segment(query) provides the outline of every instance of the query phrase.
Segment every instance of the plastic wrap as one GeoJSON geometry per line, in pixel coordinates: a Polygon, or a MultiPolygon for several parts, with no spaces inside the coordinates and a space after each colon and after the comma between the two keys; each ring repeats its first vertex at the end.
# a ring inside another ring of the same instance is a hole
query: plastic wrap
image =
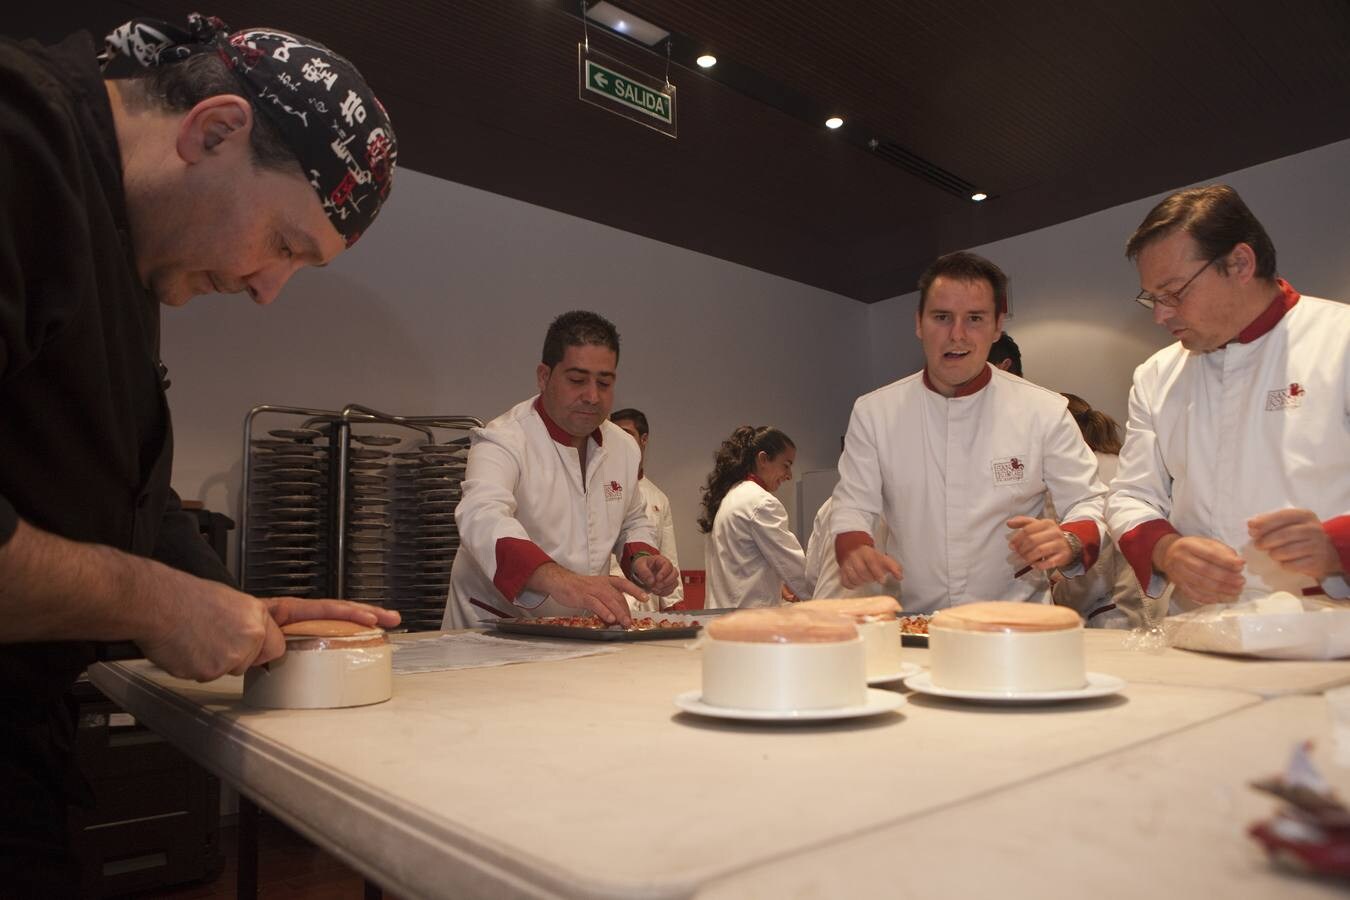
{"type": "Polygon", "coordinates": [[[1277,592],[1267,596],[1230,604],[1214,604],[1164,619],[1163,626],[1171,646],[1184,649],[1278,659],[1328,660],[1350,657],[1350,606],[1314,597],[1301,598],[1285,592],[1277,592]]]}

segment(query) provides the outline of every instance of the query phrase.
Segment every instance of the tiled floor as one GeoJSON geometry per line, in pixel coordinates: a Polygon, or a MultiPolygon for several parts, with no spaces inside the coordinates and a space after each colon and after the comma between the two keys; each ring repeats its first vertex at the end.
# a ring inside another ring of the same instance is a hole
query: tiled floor
{"type": "MultiPolygon", "coordinates": [[[[334,898],[361,898],[365,896],[362,876],[271,817],[262,813],[259,826],[258,897],[267,900],[326,900],[334,898]]],[[[221,843],[226,859],[224,870],[214,881],[129,895],[135,898],[176,898],[180,900],[232,900],[236,897],[237,851],[238,828],[232,825],[221,828],[221,843]]],[[[386,900],[395,900],[391,894],[385,894],[386,900]]]]}

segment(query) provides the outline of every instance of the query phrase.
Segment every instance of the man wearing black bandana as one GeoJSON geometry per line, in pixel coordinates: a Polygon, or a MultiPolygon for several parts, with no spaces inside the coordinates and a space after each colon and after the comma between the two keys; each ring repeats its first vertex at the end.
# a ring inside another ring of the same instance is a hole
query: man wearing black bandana
{"type": "Polygon", "coordinates": [[[101,70],[87,34],[50,47],[0,40],[0,884],[8,896],[62,896],[79,890],[65,838],[65,804],[87,800],[88,788],[73,766],[69,686],[105,641],[134,641],[150,659],[177,676],[207,680],[265,662],[284,651],[279,625],[303,618],[344,618],[389,627],[398,614],[341,601],[261,600],[233,590],[227,574],[180,515],[170,485],[172,438],[158,352],[159,304],[178,306],[204,293],[248,293],[256,303],[269,304],[300,266],[324,265],[356,241],[373,220],[390,189],[398,149],[388,117],[353,66],[335,53],[302,37],[267,29],[230,34],[219,20],[193,16],[186,30],[144,20],[127,24],[109,36],[101,70]]]}

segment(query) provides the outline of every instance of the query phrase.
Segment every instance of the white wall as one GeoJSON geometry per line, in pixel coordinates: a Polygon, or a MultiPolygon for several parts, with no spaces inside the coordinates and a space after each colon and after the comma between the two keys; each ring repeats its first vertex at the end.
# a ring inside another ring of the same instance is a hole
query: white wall
{"type": "MultiPolygon", "coordinates": [[[[301,272],[274,307],[257,309],[241,297],[202,298],[164,315],[164,358],[170,368],[178,450],[174,483],[184,495],[230,513],[237,509],[242,420],[249,407],[263,403],[335,408],[354,401],[400,414],[472,414],[488,419],[534,392],[533,371],[548,320],[569,308],[591,308],[614,319],[624,338],[616,403],[645,409],[654,427],[648,469],[672,499],[684,567],[702,567],[702,536],[697,533],[698,491],[719,441],[741,422],[776,423],[798,442],[798,471],[833,467],[854,397],[922,367],[922,356],[913,333],[914,293],[869,306],[727,262],[415,172],[403,170],[387,210],[361,243],[327,269],[301,272]]],[[[1122,245],[1158,196],[973,249],[994,259],[1012,277],[1012,332],[1022,348],[1028,378],[1082,395],[1123,422],[1131,371],[1167,337],[1131,298],[1139,289],[1122,245]]],[[[1233,183],[1268,228],[1279,251],[1280,271],[1305,293],[1350,300],[1350,146],[1350,140],[1213,179],[1233,183]]],[[[791,509],[797,492],[785,488],[779,495],[791,509]]]]}
{"type": "MultiPolygon", "coordinates": [[[[995,261],[1009,276],[1013,316],[1005,325],[1022,350],[1025,376],[1048,387],[1077,393],[1124,424],[1133,367],[1169,342],[1167,331],[1152,323],[1151,314],[1131,300],[1140,290],[1133,265],[1124,258],[1125,241],[1164,193],[1040,230],[970,249],[995,261]]],[[[1199,183],[1225,182],[1233,186],[1264,225],[1276,246],[1280,273],[1303,293],[1350,302],[1350,141],[1344,141],[1232,173],[1218,174],[1199,183]]],[[[923,362],[912,322],[919,295],[915,291],[869,307],[873,387],[921,369],[923,362]]]]}
{"type": "MultiPolygon", "coordinates": [[[[163,352],[173,383],[170,393],[177,441],[175,484],[183,495],[232,514],[237,510],[243,417],[260,403],[327,408],[358,402],[397,414],[469,414],[488,419],[535,392],[534,375],[546,326],[555,315],[572,308],[594,309],[615,321],[623,338],[616,404],[644,409],[652,424],[648,472],[671,497],[683,567],[702,567],[702,536],[697,533],[698,492],[719,442],[739,423],[773,423],[783,428],[798,443],[798,469],[833,467],[852,400],[868,383],[868,361],[856,343],[865,329],[867,307],[837,295],[594,223],[417,173],[403,170],[375,228],[327,269],[300,272],[272,308],[256,308],[243,296],[198,298],[183,310],[165,310],[163,352]]],[[[780,496],[791,508],[795,493],[785,488],[780,496]]]]}

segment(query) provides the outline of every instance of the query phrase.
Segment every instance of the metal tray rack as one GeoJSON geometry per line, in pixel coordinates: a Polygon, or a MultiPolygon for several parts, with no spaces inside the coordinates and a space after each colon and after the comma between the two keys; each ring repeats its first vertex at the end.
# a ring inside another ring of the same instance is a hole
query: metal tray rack
{"type": "Polygon", "coordinates": [[[439,629],[453,560],[460,544],[453,514],[459,499],[468,446],[468,429],[483,425],[479,419],[466,416],[396,416],[354,404],[338,411],[266,405],[252,408],[244,422],[244,489],[239,516],[239,565],[243,589],[257,596],[333,597],[366,601],[400,611],[409,630],[439,629]]]}

